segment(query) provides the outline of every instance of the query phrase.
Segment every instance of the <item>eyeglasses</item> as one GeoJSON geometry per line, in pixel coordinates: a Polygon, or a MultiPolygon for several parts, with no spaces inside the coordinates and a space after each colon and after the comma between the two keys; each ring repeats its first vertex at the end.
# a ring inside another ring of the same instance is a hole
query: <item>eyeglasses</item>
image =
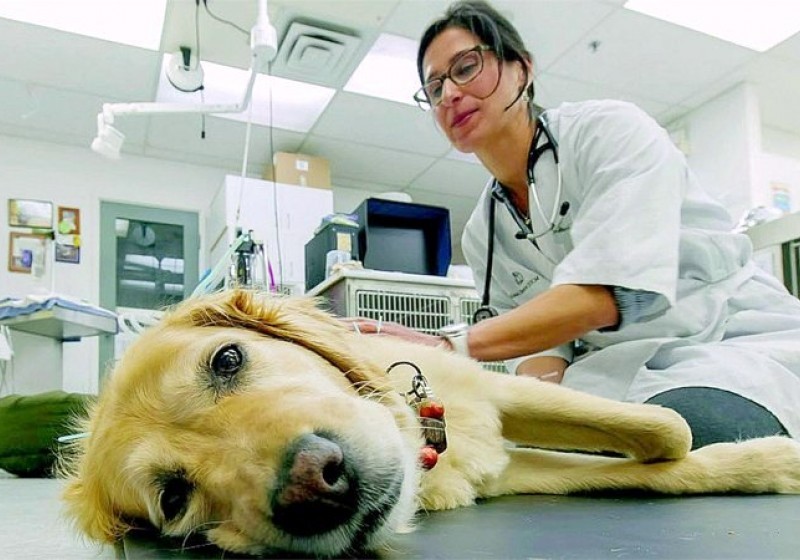
{"type": "Polygon", "coordinates": [[[443,99],[445,79],[449,79],[458,86],[465,86],[477,78],[481,73],[484,67],[483,52],[492,51],[491,47],[484,45],[478,45],[470,49],[462,52],[455,58],[446,72],[438,77],[431,79],[420,88],[414,95],[414,99],[420,108],[425,111],[440,104],[443,99]]]}

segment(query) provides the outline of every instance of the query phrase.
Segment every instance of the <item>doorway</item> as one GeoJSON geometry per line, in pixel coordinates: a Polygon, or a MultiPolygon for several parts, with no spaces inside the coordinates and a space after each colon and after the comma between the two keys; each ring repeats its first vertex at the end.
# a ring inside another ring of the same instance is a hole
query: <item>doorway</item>
{"type": "MultiPolygon", "coordinates": [[[[199,260],[199,230],[197,213],[101,201],[100,216],[100,307],[118,312],[135,312],[159,310],[189,297],[198,282],[199,260]]],[[[107,371],[121,349],[119,342],[125,343],[123,335],[101,337],[99,352],[101,385],[107,371]]]]}

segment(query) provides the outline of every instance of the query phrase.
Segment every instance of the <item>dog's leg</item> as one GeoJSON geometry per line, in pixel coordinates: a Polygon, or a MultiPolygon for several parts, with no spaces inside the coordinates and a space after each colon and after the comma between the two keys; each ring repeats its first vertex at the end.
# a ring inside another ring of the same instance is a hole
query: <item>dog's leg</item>
{"type": "Polygon", "coordinates": [[[502,376],[485,385],[486,392],[501,414],[504,437],[517,443],[552,449],[594,451],[612,451],[643,461],[681,458],[691,449],[691,431],[681,416],[672,410],[653,405],[623,403],[568,389],[554,384],[536,381],[531,378],[502,376]]]}
{"type": "Polygon", "coordinates": [[[800,493],[800,442],[784,437],[769,437],[734,443],[720,443],[698,449],[679,460],[645,464],[626,459],[528,449],[510,449],[511,460],[504,472],[480,492],[482,497],[524,493],[547,494],[562,494],[598,490],[642,490],[671,494],[719,493],[727,492],[746,493],[800,493]]]}

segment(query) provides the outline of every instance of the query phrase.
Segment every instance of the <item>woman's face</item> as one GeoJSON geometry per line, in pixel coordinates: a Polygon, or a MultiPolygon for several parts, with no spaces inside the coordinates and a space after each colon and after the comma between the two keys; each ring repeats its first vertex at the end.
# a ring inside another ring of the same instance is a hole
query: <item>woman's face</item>
{"type": "MultiPolygon", "coordinates": [[[[433,106],[436,121],[454,147],[463,152],[478,152],[498,133],[523,104],[518,102],[509,112],[504,110],[517,96],[524,82],[524,75],[520,63],[500,63],[493,51],[482,52],[483,67],[480,73],[465,85],[457,86],[452,79],[445,79],[441,87],[441,101],[433,106]]],[[[477,36],[461,28],[451,27],[442,32],[432,41],[423,58],[423,70],[426,84],[433,79],[438,78],[452,70],[452,75],[458,77],[460,55],[483,43],[477,36]]]]}

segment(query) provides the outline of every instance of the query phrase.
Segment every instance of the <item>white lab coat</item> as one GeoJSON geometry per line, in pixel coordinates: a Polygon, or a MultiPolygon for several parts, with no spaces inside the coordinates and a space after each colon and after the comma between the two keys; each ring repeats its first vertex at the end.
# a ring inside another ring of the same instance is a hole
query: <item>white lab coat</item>
{"type": "MultiPolygon", "coordinates": [[[[617,330],[588,333],[580,342],[590,351],[578,356],[571,344],[543,353],[560,355],[570,361],[562,385],[620,401],[640,402],[675,387],[700,386],[729,390],[752,400],[772,411],[793,437],[800,438],[800,303],[777,280],[757,268],[751,259],[752,247],[746,235],[731,233],[732,223],[728,213],[702,190],[664,130],[652,119],[632,104],[613,101],[593,101],[565,104],[546,112],[551,130],[558,142],[563,182],[562,200],[569,201],[568,231],[539,239],[544,256],[526,240],[514,239],[519,229],[502,203],[497,204],[491,303],[503,311],[524,303],[551,286],[563,284],[598,284],[657,293],[647,318],[622,323],[617,330]]],[[[462,243],[465,258],[473,269],[478,290],[483,291],[486,262],[490,181],[465,228],[462,243]]],[[[545,215],[553,208],[557,179],[554,161],[548,151],[535,167],[535,179],[545,215]]],[[[545,226],[534,206],[531,212],[534,231],[541,231],[545,226]]],[[[508,362],[512,372],[523,358],[508,362]]]]}

